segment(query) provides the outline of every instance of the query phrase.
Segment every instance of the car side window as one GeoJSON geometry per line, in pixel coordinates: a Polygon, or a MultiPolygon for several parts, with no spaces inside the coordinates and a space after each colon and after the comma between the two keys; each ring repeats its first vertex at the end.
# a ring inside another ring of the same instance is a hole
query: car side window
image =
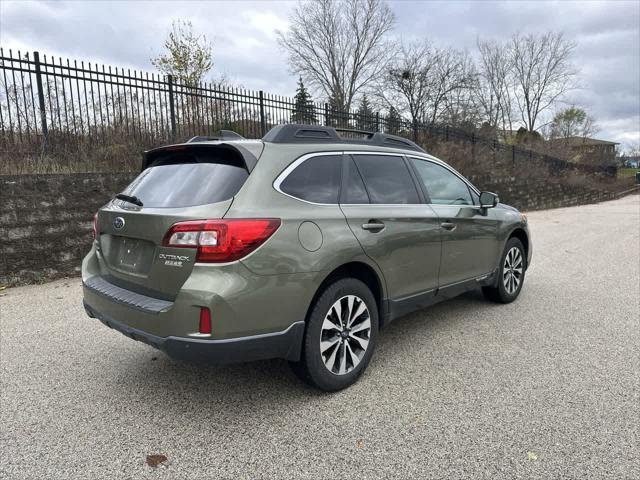
{"type": "Polygon", "coordinates": [[[347,156],[346,162],[347,162],[345,175],[346,175],[342,197],[340,203],[345,204],[369,204],[370,202],[363,180],[352,157],[347,156]]]}
{"type": "Polygon", "coordinates": [[[435,163],[425,160],[414,158],[410,158],[415,166],[419,177],[424,184],[432,204],[449,205],[474,205],[470,190],[465,182],[456,175],[444,167],[435,163]]]}
{"type": "Polygon", "coordinates": [[[354,160],[363,178],[370,200],[372,204],[416,204],[421,203],[417,190],[410,173],[401,156],[356,154],[354,160]]]}
{"type": "Polygon", "coordinates": [[[342,165],[342,155],[318,155],[310,158],[304,161],[299,165],[284,179],[280,185],[280,190],[285,193],[294,197],[314,203],[333,204],[337,204],[340,188],[342,165]]]}

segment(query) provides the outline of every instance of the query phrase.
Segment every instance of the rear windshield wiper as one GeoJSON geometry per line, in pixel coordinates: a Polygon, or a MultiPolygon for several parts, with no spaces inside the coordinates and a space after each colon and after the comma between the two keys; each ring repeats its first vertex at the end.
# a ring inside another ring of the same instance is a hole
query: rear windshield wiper
{"type": "Polygon", "coordinates": [[[123,200],[129,203],[131,203],[141,207],[143,206],[143,202],[138,198],[135,196],[131,196],[121,193],[120,193],[116,195],[115,196],[116,199],[123,200]]]}

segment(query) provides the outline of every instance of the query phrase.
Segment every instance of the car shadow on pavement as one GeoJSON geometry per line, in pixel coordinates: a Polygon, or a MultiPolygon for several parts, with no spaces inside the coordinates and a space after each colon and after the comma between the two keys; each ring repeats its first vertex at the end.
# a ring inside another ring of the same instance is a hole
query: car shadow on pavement
{"type": "MultiPolygon", "coordinates": [[[[209,405],[222,404],[227,408],[232,405],[240,416],[254,404],[280,405],[284,408],[291,408],[294,404],[333,395],[322,392],[304,384],[293,374],[284,360],[271,360],[222,366],[176,361],[149,347],[136,345],[137,349],[128,363],[126,371],[117,373],[119,377],[112,394],[126,399],[132,396],[134,400],[153,403],[152,407],[175,408],[178,415],[184,403],[195,405],[209,405]]],[[[386,362],[397,363],[392,357],[396,355],[410,355],[412,351],[408,347],[416,336],[428,337],[436,330],[447,328],[459,329],[464,327],[464,321],[471,321],[465,313],[493,306],[482,299],[481,293],[471,292],[457,298],[411,314],[395,321],[383,330],[371,366],[360,381],[353,386],[337,395],[366,388],[367,378],[384,375],[386,362]],[[385,356],[383,360],[376,357],[385,356]]]]}

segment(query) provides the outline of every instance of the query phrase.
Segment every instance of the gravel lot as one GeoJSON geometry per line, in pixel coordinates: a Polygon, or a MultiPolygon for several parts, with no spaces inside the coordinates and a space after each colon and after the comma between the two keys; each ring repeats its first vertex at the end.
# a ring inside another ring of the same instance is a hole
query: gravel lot
{"type": "Polygon", "coordinates": [[[485,302],[476,292],[401,319],[384,331],[370,367],[358,384],[338,394],[322,394],[298,383],[283,360],[223,367],[196,366],[177,362],[86,317],[82,308],[80,280],[72,279],[0,292],[1,335],[0,339],[1,393],[0,478],[56,479],[77,478],[187,479],[232,478],[470,478],[474,479],[553,478],[640,478],[640,195],[602,204],[530,213],[535,255],[519,300],[503,307],[485,302]],[[168,461],[155,469],[144,464],[147,454],[166,454],[168,461]]]}

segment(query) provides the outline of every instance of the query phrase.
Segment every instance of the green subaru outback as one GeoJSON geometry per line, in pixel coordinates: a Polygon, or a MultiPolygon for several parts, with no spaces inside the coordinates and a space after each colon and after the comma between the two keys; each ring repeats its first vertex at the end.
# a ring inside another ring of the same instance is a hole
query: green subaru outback
{"type": "Polygon", "coordinates": [[[339,390],[357,381],[374,353],[378,332],[393,319],[472,289],[481,288],[489,299],[507,304],[519,296],[532,250],[526,217],[510,206],[499,204],[496,194],[480,192],[455,170],[404,138],[377,133],[359,136],[327,127],[284,125],[273,128],[262,140],[246,140],[226,131],[217,140],[199,136],[184,144],[166,146],[146,152],[141,174],[94,216],[94,243],[82,266],[84,305],[88,315],[136,340],[152,345],[173,357],[228,362],[275,358],[288,359],[297,375],[322,390],[339,390]]]}

